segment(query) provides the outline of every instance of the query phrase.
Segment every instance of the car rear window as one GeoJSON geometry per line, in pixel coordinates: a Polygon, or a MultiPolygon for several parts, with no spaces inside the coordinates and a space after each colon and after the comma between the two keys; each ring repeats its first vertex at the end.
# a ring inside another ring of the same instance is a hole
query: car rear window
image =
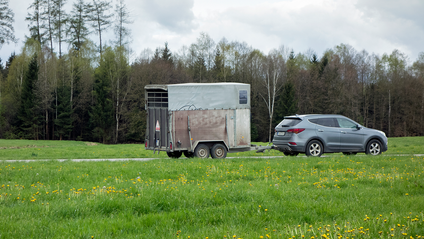
{"type": "Polygon", "coordinates": [[[277,126],[282,127],[289,127],[297,125],[297,124],[303,120],[296,118],[287,118],[285,119],[277,126]]]}
{"type": "Polygon", "coordinates": [[[337,121],[336,123],[336,119],[332,118],[319,118],[315,119],[309,119],[310,122],[320,125],[328,127],[339,127],[337,121]]]}

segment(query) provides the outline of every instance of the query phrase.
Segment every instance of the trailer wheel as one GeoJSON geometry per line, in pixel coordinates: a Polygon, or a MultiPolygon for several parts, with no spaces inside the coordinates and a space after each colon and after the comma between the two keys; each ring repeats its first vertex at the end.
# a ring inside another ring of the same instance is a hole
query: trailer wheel
{"type": "Polygon", "coordinates": [[[181,157],[182,153],[181,151],[176,151],[172,152],[167,152],[167,155],[171,158],[177,158],[181,157]]]}
{"type": "Polygon", "coordinates": [[[225,158],[227,154],[227,150],[225,146],[222,144],[216,144],[212,147],[211,152],[211,154],[212,158],[225,158]]]}
{"type": "Polygon", "coordinates": [[[209,147],[207,145],[203,144],[199,144],[196,148],[194,153],[194,157],[195,156],[199,158],[208,158],[209,156],[209,147]]]}
{"type": "Polygon", "coordinates": [[[188,158],[193,158],[194,157],[194,153],[192,152],[185,151],[183,152],[185,157],[188,158]]]}

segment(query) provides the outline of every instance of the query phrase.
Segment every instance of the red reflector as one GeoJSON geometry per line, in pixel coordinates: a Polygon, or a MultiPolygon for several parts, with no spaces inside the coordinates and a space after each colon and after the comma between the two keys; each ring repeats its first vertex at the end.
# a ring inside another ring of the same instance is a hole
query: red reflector
{"type": "Polygon", "coordinates": [[[172,142],[170,142],[170,150],[172,150],[172,142]]]}
{"type": "Polygon", "coordinates": [[[289,142],[290,145],[298,145],[294,142],[289,142]]]}
{"type": "Polygon", "coordinates": [[[297,134],[302,132],[306,129],[304,128],[297,128],[293,129],[290,129],[286,131],[289,132],[297,134]]]}

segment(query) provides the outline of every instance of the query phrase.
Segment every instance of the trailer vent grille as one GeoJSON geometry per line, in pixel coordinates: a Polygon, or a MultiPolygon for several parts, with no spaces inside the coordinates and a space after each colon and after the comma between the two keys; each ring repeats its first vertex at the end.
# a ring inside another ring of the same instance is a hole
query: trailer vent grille
{"type": "Polygon", "coordinates": [[[154,90],[156,91],[148,91],[147,104],[148,108],[168,108],[168,92],[166,91],[154,90]]]}

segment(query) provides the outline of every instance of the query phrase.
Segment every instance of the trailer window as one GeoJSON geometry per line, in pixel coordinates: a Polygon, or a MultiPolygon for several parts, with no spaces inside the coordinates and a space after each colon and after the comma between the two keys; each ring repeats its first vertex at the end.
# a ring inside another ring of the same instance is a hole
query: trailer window
{"type": "Polygon", "coordinates": [[[147,92],[148,96],[147,101],[149,109],[150,107],[161,108],[167,108],[168,106],[168,92],[164,91],[159,91],[149,91],[147,92]]]}
{"type": "Polygon", "coordinates": [[[239,93],[239,104],[247,104],[247,90],[240,90],[239,93]]]}

